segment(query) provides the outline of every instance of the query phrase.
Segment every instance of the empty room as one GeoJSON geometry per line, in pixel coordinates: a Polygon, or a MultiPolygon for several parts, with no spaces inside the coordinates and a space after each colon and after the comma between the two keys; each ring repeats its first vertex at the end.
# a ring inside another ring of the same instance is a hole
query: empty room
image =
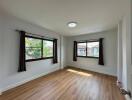
{"type": "Polygon", "coordinates": [[[0,100],[132,100],[132,31],[132,0],[0,0],[0,100]]]}

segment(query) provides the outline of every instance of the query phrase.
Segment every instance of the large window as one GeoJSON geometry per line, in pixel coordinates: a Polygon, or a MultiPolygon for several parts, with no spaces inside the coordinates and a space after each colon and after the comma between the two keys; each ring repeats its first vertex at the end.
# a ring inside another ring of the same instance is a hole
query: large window
{"type": "Polygon", "coordinates": [[[77,45],[77,56],[80,57],[85,57],[98,58],[99,56],[99,42],[97,41],[92,41],[94,42],[90,41],[89,42],[87,41],[85,42],[78,42],[77,45]]]}
{"type": "Polygon", "coordinates": [[[32,61],[44,59],[49,58],[53,58],[53,40],[50,40],[33,37],[27,36],[25,38],[25,51],[26,49],[25,53],[26,57],[26,61],[32,61]]]}

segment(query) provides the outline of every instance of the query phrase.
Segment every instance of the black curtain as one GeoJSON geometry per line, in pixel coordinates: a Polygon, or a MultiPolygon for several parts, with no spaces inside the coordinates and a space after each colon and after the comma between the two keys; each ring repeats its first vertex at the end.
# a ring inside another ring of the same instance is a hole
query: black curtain
{"type": "Polygon", "coordinates": [[[77,61],[77,41],[74,41],[73,54],[73,61],[77,61]]]}
{"type": "Polygon", "coordinates": [[[53,64],[58,63],[58,59],[57,48],[57,39],[54,39],[53,42],[53,64]]]}
{"type": "Polygon", "coordinates": [[[99,62],[98,60],[99,65],[104,65],[104,61],[103,48],[103,38],[100,38],[99,41],[99,62]]]}
{"type": "Polygon", "coordinates": [[[26,67],[25,58],[25,32],[23,31],[19,31],[20,35],[20,43],[19,56],[19,65],[18,72],[21,72],[26,71],[26,67]]]}

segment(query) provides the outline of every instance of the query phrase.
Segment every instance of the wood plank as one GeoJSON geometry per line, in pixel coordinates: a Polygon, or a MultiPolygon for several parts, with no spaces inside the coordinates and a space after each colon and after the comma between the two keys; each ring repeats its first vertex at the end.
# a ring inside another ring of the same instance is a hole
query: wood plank
{"type": "Polygon", "coordinates": [[[116,77],[111,76],[103,74],[93,72],[75,68],[69,67],[69,68],[62,70],[57,71],[47,75],[34,80],[15,88],[7,91],[3,93],[4,94],[0,96],[0,100],[125,100],[124,96],[121,95],[117,86],[116,85],[116,77]]]}

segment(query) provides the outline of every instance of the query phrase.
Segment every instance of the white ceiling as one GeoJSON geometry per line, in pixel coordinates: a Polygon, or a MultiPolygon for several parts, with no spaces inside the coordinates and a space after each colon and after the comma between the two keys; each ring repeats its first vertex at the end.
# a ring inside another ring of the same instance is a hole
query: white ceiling
{"type": "Polygon", "coordinates": [[[125,12],[127,5],[127,0],[0,0],[0,6],[1,6],[3,10],[12,15],[37,25],[44,27],[51,30],[67,36],[84,34],[88,33],[92,33],[97,32],[108,30],[114,28],[125,13],[125,12]],[[78,25],[77,27],[72,29],[67,27],[67,23],[70,21],[74,21],[78,23],[78,25]]]}

